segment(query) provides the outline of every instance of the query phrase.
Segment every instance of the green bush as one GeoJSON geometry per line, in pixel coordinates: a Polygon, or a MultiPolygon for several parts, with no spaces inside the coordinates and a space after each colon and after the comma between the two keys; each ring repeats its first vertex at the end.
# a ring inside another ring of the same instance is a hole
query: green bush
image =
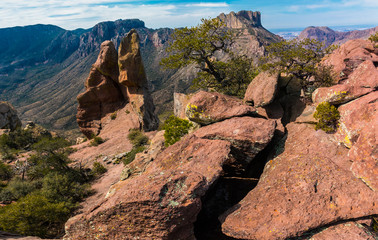
{"type": "Polygon", "coordinates": [[[90,146],[97,146],[105,142],[105,140],[98,136],[95,136],[90,142],[90,146]]]}
{"type": "Polygon", "coordinates": [[[97,177],[101,176],[102,175],[107,172],[107,170],[102,164],[98,162],[94,162],[93,165],[92,171],[91,171],[94,176],[97,177]]]}
{"type": "Polygon", "coordinates": [[[338,122],[339,118],[340,120],[340,114],[336,107],[327,102],[323,102],[318,105],[315,112],[313,116],[318,121],[316,124],[316,130],[320,129],[326,132],[327,133],[332,133],[336,131],[337,130],[338,122]]]}
{"type": "Polygon", "coordinates": [[[52,172],[47,175],[43,178],[43,182],[41,191],[41,195],[45,197],[52,202],[67,202],[73,204],[80,201],[90,193],[88,184],[81,184],[74,179],[70,174],[61,174],[56,172],[52,172]]]}
{"type": "Polygon", "coordinates": [[[136,154],[142,152],[146,149],[146,145],[148,144],[149,138],[145,135],[138,129],[132,129],[129,131],[128,138],[133,146],[132,150],[126,154],[126,156],[122,158],[122,162],[126,165],[132,162],[135,158],[136,154]]]}
{"type": "Polygon", "coordinates": [[[47,198],[37,194],[30,194],[16,202],[4,207],[0,208],[0,229],[3,231],[19,233],[19,234],[36,236],[48,238],[52,238],[64,234],[64,224],[67,220],[71,211],[71,206],[65,202],[55,203],[50,202],[47,198]]]}
{"type": "Polygon", "coordinates": [[[11,166],[6,164],[1,161],[0,162],[0,180],[3,181],[11,179],[13,175],[13,171],[11,166]]]}
{"type": "Polygon", "coordinates": [[[147,148],[144,146],[139,146],[137,147],[133,147],[131,151],[127,153],[125,157],[122,158],[122,163],[123,161],[124,165],[126,165],[130,163],[135,159],[136,155],[137,154],[144,151],[147,148]]]}
{"type": "Polygon", "coordinates": [[[111,120],[115,120],[117,117],[117,112],[115,112],[111,114],[110,117],[111,120]]]}
{"type": "Polygon", "coordinates": [[[136,129],[132,129],[129,131],[128,138],[131,142],[134,148],[139,147],[147,144],[149,139],[148,138],[147,136],[143,134],[140,130],[136,129]]]}
{"type": "Polygon", "coordinates": [[[181,139],[184,135],[188,134],[189,130],[193,128],[193,124],[187,120],[183,119],[181,119],[173,115],[171,115],[164,123],[163,128],[165,131],[164,135],[165,141],[165,145],[168,146],[173,144],[181,139]]]}
{"type": "Polygon", "coordinates": [[[368,39],[372,42],[374,43],[378,43],[378,32],[376,32],[376,33],[371,35],[368,39]]]}
{"type": "Polygon", "coordinates": [[[38,189],[38,182],[24,181],[20,179],[16,178],[13,178],[8,184],[0,193],[0,201],[4,202],[8,202],[15,201],[31,193],[37,189],[38,189]]]}

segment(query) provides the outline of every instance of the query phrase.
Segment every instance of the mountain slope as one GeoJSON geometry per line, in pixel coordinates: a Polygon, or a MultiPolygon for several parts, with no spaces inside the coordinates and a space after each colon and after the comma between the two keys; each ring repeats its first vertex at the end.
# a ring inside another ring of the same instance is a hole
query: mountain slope
{"type": "Polygon", "coordinates": [[[298,39],[302,39],[306,38],[315,39],[321,42],[324,42],[326,46],[328,46],[332,44],[336,44],[339,45],[353,39],[366,39],[371,35],[378,31],[378,25],[377,27],[364,30],[356,30],[352,31],[344,32],[335,31],[327,27],[315,27],[311,26],[303,30],[298,37],[298,39]]]}
{"type": "MultiPolygon", "coordinates": [[[[141,52],[150,86],[158,113],[163,113],[172,109],[173,92],[187,92],[197,70],[193,66],[177,70],[163,71],[158,63],[166,55],[165,50],[168,44],[173,29],[164,28],[155,30],[146,28],[143,21],[136,19],[130,19],[111,22],[103,22],[87,30],[81,29],[69,31],[50,25],[39,25],[0,29],[0,100],[10,101],[18,110],[21,120],[32,120],[47,127],[55,129],[71,129],[77,127],[75,119],[76,109],[76,96],[84,90],[84,82],[99,52],[101,43],[106,40],[112,40],[118,48],[121,39],[134,27],[138,32],[141,40],[141,52]]],[[[261,17],[259,12],[242,11],[238,13],[222,14],[219,17],[226,21],[227,27],[234,29],[238,37],[235,46],[235,50],[256,58],[264,53],[266,44],[280,40],[281,39],[261,26],[261,17]]]]}

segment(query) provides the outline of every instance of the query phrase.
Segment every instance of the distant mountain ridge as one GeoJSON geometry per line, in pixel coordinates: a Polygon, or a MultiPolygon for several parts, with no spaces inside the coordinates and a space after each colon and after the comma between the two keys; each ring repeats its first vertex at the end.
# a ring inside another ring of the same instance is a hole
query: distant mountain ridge
{"type": "MultiPolygon", "coordinates": [[[[141,52],[147,76],[151,84],[150,88],[159,114],[167,110],[167,104],[173,101],[173,92],[186,92],[197,70],[193,67],[176,70],[163,71],[159,64],[160,60],[166,56],[165,50],[173,30],[168,28],[156,29],[146,28],[143,21],[135,19],[102,22],[89,29],[80,29],[72,31],[68,31],[54,25],[38,25],[0,29],[0,100],[10,101],[16,108],[22,120],[32,120],[47,127],[58,129],[77,128],[75,118],[76,110],[76,96],[84,90],[84,83],[92,65],[96,60],[102,41],[111,40],[118,47],[121,40],[132,28],[136,29],[140,36],[141,42],[141,52]]],[[[235,49],[256,58],[264,53],[264,46],[281,38],[262,27],[260,12],[241,11],[238,13],[220,14],[229,27],[234,29],[238,37],[235,45],[235,49]]]]}
{"type": "Polygon", "coordinates": [[[371,28],[364,30],[357,30],[344,32],[332,30],[331,28],[327,27],[316,27],[312,26],[303,30],[298,37],[298,39],[302,39],[306,38],[315,39],[321,42],[324,42],[326,46],[330,45],[335,44],[339,45],[353,39],[366,39],[371,35],[378,31],[378,26],[373,28],[371,28]]]}

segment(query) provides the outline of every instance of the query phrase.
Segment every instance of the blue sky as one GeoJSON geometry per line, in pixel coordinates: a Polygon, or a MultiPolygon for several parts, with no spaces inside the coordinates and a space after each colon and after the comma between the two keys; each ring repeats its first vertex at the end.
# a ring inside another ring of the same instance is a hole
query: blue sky
{"type": "Polygon", "coordinates": [[[192,1],[186,0],[182,1],[172,0],[159,1],[155,0],[146,1],[130,0],[0,0],[0,28],[16,26],[22,26],[36,24],[53,24],[70,30],[78,28],[89,28],[101,21],[112,21],[119,19],[139,18],[145,22],[148,28],[192,26],[198,24],[201,18],[215,17],[222,12],[227,13],[231,11],[249,10],[261,12],[263,25],[268,29],[279,28],[288,28],[314,26],[340,26],[365,24],[378,26],[378,0],[320,0],[316,1],[304,0],[300,1],[276,0],[214,0],[192,1]]]}

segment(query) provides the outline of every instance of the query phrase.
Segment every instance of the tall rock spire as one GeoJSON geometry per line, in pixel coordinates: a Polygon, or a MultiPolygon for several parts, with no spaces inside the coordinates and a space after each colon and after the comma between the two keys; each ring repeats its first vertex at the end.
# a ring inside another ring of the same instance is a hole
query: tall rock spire
{"type": "Polygon", "coordinates": [[[142,128],[146,131],[155,130],[158,126],[158,119],[154,113],[155,107],[151,96],[148,89],[148,84],[140,52],[139,37],[135,30],[131,30],[122,41],[119,48],[119,54],[118,54],[112,41],[106,41],[102,43],[100,53],[97,60],[93,65],[85,84],[86,91],[77,97],[79,103],[77,115],[77,122],[82,132],[88,137],[98,135],[106,122],[103,118],[108,114],[125,107],[126,104],[130,104],[134,113],[138,116],[140,128],[142,128]]]}
{"type": "Polygon", "coordinates": [[[120,75],[119,76],[119,83],[124,86],[126,86],[127,93],[126,94],[133,109],[138,115],[142,128],[146,131],[156,130],[158,126],[158,119],[154,112],[155,108],[152,98],[149,92],[149,88],[143,63],[140,52],[139,36],[135,29],[132,29],[122,40],[118,51],[119,55],[118,63],[120,75]]]}

